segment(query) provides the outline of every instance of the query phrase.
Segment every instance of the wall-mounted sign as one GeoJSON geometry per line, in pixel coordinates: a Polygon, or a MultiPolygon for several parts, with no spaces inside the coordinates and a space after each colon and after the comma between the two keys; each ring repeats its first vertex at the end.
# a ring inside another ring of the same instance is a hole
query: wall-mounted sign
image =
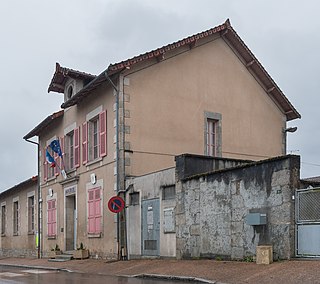
{"type": "Polygon", "coordinates": [[[125,202],[124,201],[121,197],[117,196],[113,196],[108,202],[108,207],[110,211],[114,213],[118,213],[122,211],[123,210],[125,206],[125,202]]]}

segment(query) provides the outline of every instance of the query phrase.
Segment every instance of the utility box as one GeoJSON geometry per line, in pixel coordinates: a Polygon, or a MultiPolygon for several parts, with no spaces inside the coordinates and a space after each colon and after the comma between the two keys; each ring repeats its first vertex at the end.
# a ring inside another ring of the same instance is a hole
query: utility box
{"type": "Polygon", "coordinates": [[[251,225],[266,225],[267,223],[267,215],[264,213],[249,213],[246,217],[246,224],[251,225]]]}

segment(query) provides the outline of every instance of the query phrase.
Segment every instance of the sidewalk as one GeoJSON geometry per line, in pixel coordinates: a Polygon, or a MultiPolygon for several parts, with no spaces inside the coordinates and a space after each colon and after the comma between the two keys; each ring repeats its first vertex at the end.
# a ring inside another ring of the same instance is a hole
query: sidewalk
{"type": "Polygon", "coordinates": [[[66,262],[50,262],[46,259],[6,258],[0,259],[0,265],[8,265],[34,267],[36,268],[65,269],[75,272],[99,274],[117,276],[132,276],[140,274],[150,274],[195,277],[230,284],[237,283],[279,283],[283,284],[288,283],[320,283],[320,261],[316,260],[303,260],[281,261],[268,265],[258,265],[254,263],[224,261],[206,260],[166,260],[162,259],[146,260],[137,260],[110,262],[103,260],[88,259],[86,260],[74,260],[66,262]]]}

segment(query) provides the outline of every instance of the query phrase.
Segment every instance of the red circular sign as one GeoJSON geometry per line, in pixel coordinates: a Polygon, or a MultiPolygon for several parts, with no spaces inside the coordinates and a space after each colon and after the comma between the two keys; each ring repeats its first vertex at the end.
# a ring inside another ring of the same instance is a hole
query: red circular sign
{"type": "Polygon", "coordinates": [[[124,201],[121,197],[117,196],[115,196],[111,198],[110,199],[108,202],[108,207],[110,211],[114,213],[118,213],[122,211],[123,210],[125,206],[125,202],[124,201]]]}

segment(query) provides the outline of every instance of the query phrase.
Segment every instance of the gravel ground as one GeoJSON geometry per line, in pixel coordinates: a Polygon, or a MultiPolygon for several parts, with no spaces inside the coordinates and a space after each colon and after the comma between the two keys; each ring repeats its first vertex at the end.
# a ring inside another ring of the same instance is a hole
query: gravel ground
{"type": "Polygon", "coordinates": [[[140,274],[149,274],[196,277],[229,284],[236,283],[279,283],[283,284],[288,283],[320,283],[320,260],[301,260],[281,261],[275,262],[269,265],[258,265],[254,263],[226,261],[204,260],[172,260],[164,259],[142,260],[119,261],[113,262],[102,260],[89,259],[85,260],[75,260],[64,262],[50,262],[46,259],[12,258],[1,258],[0,265],[8,265],[34,267],[40,267],[58,269],[64,269],[76,272],[110,275],[132,276],[140,274]]]}

